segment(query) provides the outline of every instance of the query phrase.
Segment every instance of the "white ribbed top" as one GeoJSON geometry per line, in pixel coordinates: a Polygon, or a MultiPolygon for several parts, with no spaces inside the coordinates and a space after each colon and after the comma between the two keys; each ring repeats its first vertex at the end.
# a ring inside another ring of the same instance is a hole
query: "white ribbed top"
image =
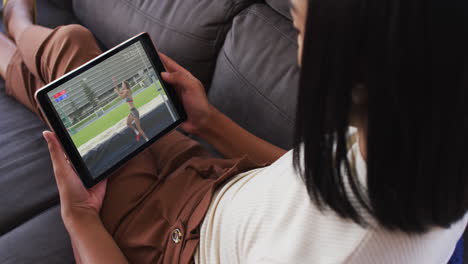
{"type": "MultiPolygon", "coordinates": [[[[409,236],[403,233],[389,232],[377,226],[365,229],[350,221],[344,220],[331,211],[321,212],[310,199],[303,181],[293,168],[292,150],[270,166],[238,175],[219,190],[214,198],[201,227],[200,245],[195,255],[195,264],[208,263],[247,263],[251,264],[274,263],[288,264],[299,263],[335,264],[340,263],[373,264],[377,263],[390,264],[432,264],[446,264],[453,252],[456,244],[467,226],[468,214],[449,229],[434,228],[428,233],[418,236],[409,236]]],[[[366,178],[366,166],[356,142],[350,150],[349,157],[361,180],[366,178]]]]}

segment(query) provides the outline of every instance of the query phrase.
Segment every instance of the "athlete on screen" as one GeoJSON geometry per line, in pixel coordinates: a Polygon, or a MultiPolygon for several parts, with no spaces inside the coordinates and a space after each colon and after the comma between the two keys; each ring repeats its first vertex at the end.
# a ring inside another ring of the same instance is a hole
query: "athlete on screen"
{"type": "Polygon", "coordinates": [[[125,100],[128,105],[130,109],[130,112],[127,118],[127,126],[135,132],[136,136],[136,140],[139,141],[141,136],[147,141],[150,141],[146,135],[141,126],[140,119],[140,115],[137,109],[134,104],[133,98],[132,91],[128,82],[123,80],[122,84],[120,89],[114,77],[113,79],[115,88],[114,90],[121,98],[125,100]]]}

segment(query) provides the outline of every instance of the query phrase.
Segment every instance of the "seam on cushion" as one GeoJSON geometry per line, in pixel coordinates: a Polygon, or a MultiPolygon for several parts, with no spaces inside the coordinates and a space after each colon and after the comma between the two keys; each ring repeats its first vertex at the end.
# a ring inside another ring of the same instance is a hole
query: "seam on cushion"
{"type": "Polygon", "coordinates": [[[226,40],[229,31],[232,27],[233,21],[236,16],[244,10],[261,0],[252,0],[255,2],[251,3],[236,2],[234,1],[230,2],[230,6],[225,10],[225,16],[223,21],[223,25],[219,27],[216,36],[213,47],[217,52],[213,55],[214,61],[210,69],[211,77],[209,81],[209,87],[204,88],[208,92],[211,87],[211,83],[213,79],[213,73],[215,72],[217,64],[217,59],[216,59],[219,55],[222,48],[226,40]],[[244,7],[236,13],[234,10],[240,9],[243,5],[244,7]]]}
{"type": "Polygon", "coordinates": [[[227,34],[224,34],[225,37],[221,39],[222,35],[223,36],[222,32],[227,33],[232,26],[233,21],[236,17],[238,15],[242,13],[246,10],[250,8],[252,6],[256,4],[261,3],[261,0],[252,0],[252,3],[235,2],[231,2],[230,7],[227,8],[225,14],[224,21],[224,25],[219,28],[215,41],[215,48],[218,44],[219,42],[221,48],[226,38],[227,34]],[[240,11],[236,13],[233,11],[238,9],[243,6],[244,6],[240,11]]]}
{"type": "Polygon", "coordinates": [[[288,11],[283,11],[287,13],[282,13],[284,12],[280,10],[282,9],[275,4],[271,3],[273,1],[270,1],[266,0],[266,4],[273,10],[278,14],[284,17],[288,20],[291,21],[293,20],[290,14],[288,14],[288,11]]]}
{"type": "Polygon", "coordinates": [[[166,23],[165,23],[158,19],[150,15],[146,12],[145,12],[133,4],[128,0],[121,0],[130,7],[134,9],[138,13],[142,15],[153,22],[158,24],[163,27],[177,33],[185,36],[192,39],[201,41],[213,46],[213,39],[207,39],[194,35],[190,33],[180,31],[174,28],[170,25],[166,23]]]}
{"type": "Polygon", "coordinates": [[[216,69],[217,63],[217,57],[218,57],[224,43],[226,39],[226,37],[232,24],[233,17],[230,19],[232,11],[236,5],[231,2],[230,6],[226,9],[224,18],[223,25],[218,28],[216,36],[213,45],[213,49],[217,51],[216,52],[212,57],[213,61],[210,68],[209,69],[210,76],[208,80],[207,87],[205,87],[205,91],[208,93],[211,87],[212,82],[213,80],[213,76],[216,69]]]}
{"type": "Polygon", "coordinates": [[[236,70],[233,65],[225,51],[223,49],[223,55],[227,61],[228,65],[231,69],[236,75],[239,78],[250,86],[253,87],[253,90],[278,111],[291,125],[294,124],[293,120],[292,120],[285,114],[283,110],[278,107],[278,106],[262,93],[257,89],[256,89],[254,85],[248,81],[245,77],[236,70]]]}
{"type": "MultiPolygon", "coordinates": [[[[228,30],[226,29],[227,27],[227,25],[232,24],[232,18],[230,21],[229,18],[233,13],[234,8],[240,4],[232,3],[232,1],[229,7],[225,9],[225,14],[223,22],[223,25],[218,28],[213,47],[215,48],[219,46],[220,50],[221,48],[223,43],[224,43],[225,37],[222,40],[221,38],[223,34],[221,33],[226,32],[227,34],[228,30]]],[[[234,18],[234,16],[231,17],[234,18]]]]}
{"type": "Polygon", "coordinates": [[[46,206],[37,206],[34,208],[38,208],[31,213],[21,219],[20,221],[6,226],[5,231],[0,232],[0,238],[16,229],[30,221],[34,218],[35,218],[43,214],[53,208],[60,205],[59,198],[58,196],[55,197],[48,201],[43,203],[46,206]]]}
{"type": "MultiPolygon", "coordinates": [[[[249,8],[244,10],[238,17],[245,17],[249,14],[251,14],[262,20],[267,24],[271,26],[282,36],[288,40],[294,45],[297,47],[297,41],[293,39],[281,30],[273,23],[269,21],[267,17],[263,15],[259,12],[253,9],[254,7],[255,9],[255,5],[253,5],[253,6],[249,8]]],[[[285,19],[281,17],[282,19],[286,20],[288,19],[285,19]]],[[[266,6],[269,8],[271,7],[266,6]]]]}

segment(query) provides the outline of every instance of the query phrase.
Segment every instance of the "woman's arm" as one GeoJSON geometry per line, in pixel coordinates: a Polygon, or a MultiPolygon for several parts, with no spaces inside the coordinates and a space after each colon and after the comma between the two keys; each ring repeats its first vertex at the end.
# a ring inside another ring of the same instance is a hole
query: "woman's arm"
{"type": "Polygon", "coordinates": [[[117,95],[123,99],[125,99],[125,95],[123,93],[119,88],[118,90],[118,85],[116,80],[114,76],[113,80],[114,86],[114,90],[116,94],[117,92],[117,95]]]}
{"type": "Polygon", "coordinates": [[[66,227],[72,241],[75,255],[75,259],[77,263],[113,263],[117,264],[122,263],[129,263],[111,236],[104,227],[100,219],[98,214],[88,213],[80,214],[80,218],[66,220],[66,227]]]}
{"type": "Polygon", "coordinates": [[[106,189],[107,180],[102,181],[90,189],[86,189],[77,175],[68,163],[56,136],[51,132],[46,131],[43,136],[47,141],[53,165],[55,177],[60,195],[62,219],[71,239],[74,253],[77,263],[84,263],[88,264],[99,263],[128,263],[125,257],[111,236],[104,227],[100,219],[99,214],[106,189]]]}
{"type": "Polygon", "coordinates": [[[119,97],[123,97],[121,95],[121,93],[116,86],[114,89],[114,91],[119,97]]]}
{"type": "Polygon", "coordinates": [[[204,85],[185,69],[163,54],[160,54],[164,64],[168,72],[162,73],[163,79],[174,86],[183,103],[188,115],[188,120],[180,127],[187,132],[199,136],[211,144],[222,154],[227,157],[232,158],[248,155],[252,159],[260,163],[269,163],[273,162],[287,152],[255,136],[241,127],[216,109],[209,103],[203,86],[204,85]]]}
{"type": "Polygon", "coordinates": [[[260,163],[271,163],[275,161],[286,153],[286,151],[266,141],[255,136],[240,126],[218,110],[213,107],[212,111],[208,119],[196,134],[211,144],[222,154],[229,158],[233,158],[242,156],[246,154],[252,159],[260,163]]]}
{"type": "Polygon", "coordinates": [[[71,238],[70,237],[71,243],[71,245],[72,247],[75,260],[75,263],[78,264],[83,264],[83,261],[82,263],[81,258],[77,249],[75,245],[77,243],[71,238]]]}

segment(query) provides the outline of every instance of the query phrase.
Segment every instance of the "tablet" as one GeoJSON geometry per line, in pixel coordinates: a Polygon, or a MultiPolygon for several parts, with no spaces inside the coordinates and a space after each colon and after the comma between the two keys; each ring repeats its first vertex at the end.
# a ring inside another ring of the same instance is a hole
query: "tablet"
{"type": "Polygon", "coordinates": [[[142,33],[106,52],[82,66],[47,85],[36,92],[35,97],[46,120],[51,128],[56,134],[72,166],[83,181],[84,185],[89,188],[110,175],[119,167],[186,120],[186,114],[173,88],[162,80],[160,73],[166,71],[151,40],[147,33],[142,33]]]}

